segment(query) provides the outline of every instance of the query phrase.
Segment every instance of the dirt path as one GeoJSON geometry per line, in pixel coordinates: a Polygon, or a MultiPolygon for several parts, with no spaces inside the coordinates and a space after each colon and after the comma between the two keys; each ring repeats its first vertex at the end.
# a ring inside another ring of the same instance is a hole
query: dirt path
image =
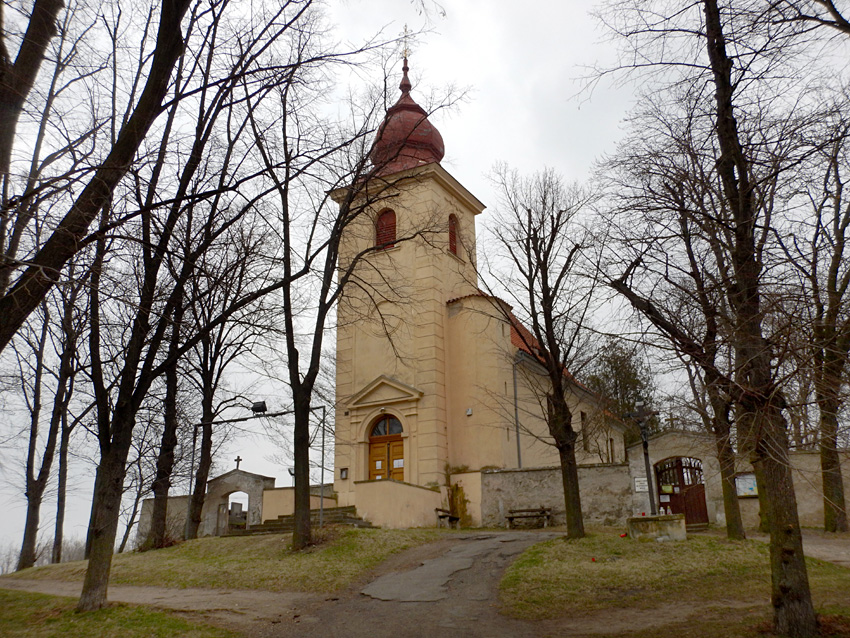
{"type": "MultiPolygon", "coordinates": [[[[294,614],[299,606],[322,599],[319,595],[298,593],[281,593],[253,590],[206,589],[195,588],[179,589],[118,585],[109,585],[108,601],[151,606],[158,608],[197,614],[214,622],[222,622],[230,625],[248,623],[266,624],[294,614]]],[[[82,583],[41,580],[10,579],[0,578],[0,588],[79,598],[82,587],[82,583]]]]}
{"type": "MultiPolygon", "coordinates": [[[[486,638],[544,638],[548,636],[589,637],[600,635],[625,635],[638,629],[646,630],[695,618],[702,612],[699,603],[672,603],[661,609],[611,609],[604,612],[550,621],[522,621],[499,615],[498,584],[505,569],[523,550],[540,541],[558,535],[550,532],[513,532],[470,533],[415,548],[394,556],[339,596],[236,590],[178,589],[116,585],[109,587],[109,600],[176,610],[237,631],[252,638],[378,638],[404,636],[411,638],[486,638]]],[[[850,536],[828,537],[807,533],[805,543],[807,554],[850,567],[850,536]]],[[[0,578],[0,587],[68,596],[79,596],[81,585],[77,583],[0,578]]],[[[764,606],[761,597],[752,601],[730,601],[721,605],[742,613],[744,609],[764,606]]]]}

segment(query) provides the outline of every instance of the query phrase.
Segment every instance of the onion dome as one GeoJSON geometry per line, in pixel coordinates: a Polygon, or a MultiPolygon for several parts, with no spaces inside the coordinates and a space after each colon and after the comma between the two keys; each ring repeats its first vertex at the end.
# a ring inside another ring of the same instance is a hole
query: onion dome
{"type": "Polygon", "coordinates": [[[399,87],[402,94],[396,103],[388,110],[384,120],[380,127],[375,141],[370,152],[370,158],[379,175],[387,175],[419,166],[441,161],[445,153],[443,140],[438,130],[428,121],[426,112],[409,96],[412,86],[408,76],[408,64],[405,56],[403,67],[403,77],[399,87]]]}

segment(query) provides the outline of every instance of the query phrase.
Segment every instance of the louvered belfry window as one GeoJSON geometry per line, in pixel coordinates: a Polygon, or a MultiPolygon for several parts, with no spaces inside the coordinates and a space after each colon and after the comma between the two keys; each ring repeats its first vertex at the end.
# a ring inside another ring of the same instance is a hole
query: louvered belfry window
{"type": "Polygon", "coordinates": [[[457,218],[453,213],[449,217],[449,249],[451,253],[457,255],[458,253],[458,243],[457,239],[458,231],[458,222],[457,218]]]}
{"type": "Polygon", "coordinates": [[[394,211],[387,209],[379,214],[375,224],[376,236],[375,245],[383,249],[393,248],[396,238],[396,215],[394,211]]]}

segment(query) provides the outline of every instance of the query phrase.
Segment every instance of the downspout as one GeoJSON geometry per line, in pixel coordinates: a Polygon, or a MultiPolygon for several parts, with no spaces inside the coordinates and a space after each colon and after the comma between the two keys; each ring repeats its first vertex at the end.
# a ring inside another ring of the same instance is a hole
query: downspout
{"type": "Polygon", "coordinates": [[[518,408],[517,373],[517,365],[519,361],[521,353],[519,350],[516,357],[513,360],[512,366],[513,378],[514,400],[514,410],[516,435],[517,455],[518,468],[522,469],[520,434],[520,430],[518,408]]]}

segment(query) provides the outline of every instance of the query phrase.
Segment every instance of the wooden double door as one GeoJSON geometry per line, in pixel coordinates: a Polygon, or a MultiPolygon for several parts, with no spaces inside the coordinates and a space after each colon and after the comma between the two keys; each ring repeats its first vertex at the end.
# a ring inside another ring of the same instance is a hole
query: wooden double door
{"type": "Polygon", "coordinates": [[[401,435],[371,436],[369,450],[369,480],[391,479],[400,481],[404,481],[404,464],[403,441],[401,435]]]}
{"type": "Polygon", "coordinates": [[[401,422],[393,415],[382,415],[372,425],[369,438],[369,480],[377,480],[390,479],[404,481],[404,458],[402,434],[403,430],[401,422]]]}

